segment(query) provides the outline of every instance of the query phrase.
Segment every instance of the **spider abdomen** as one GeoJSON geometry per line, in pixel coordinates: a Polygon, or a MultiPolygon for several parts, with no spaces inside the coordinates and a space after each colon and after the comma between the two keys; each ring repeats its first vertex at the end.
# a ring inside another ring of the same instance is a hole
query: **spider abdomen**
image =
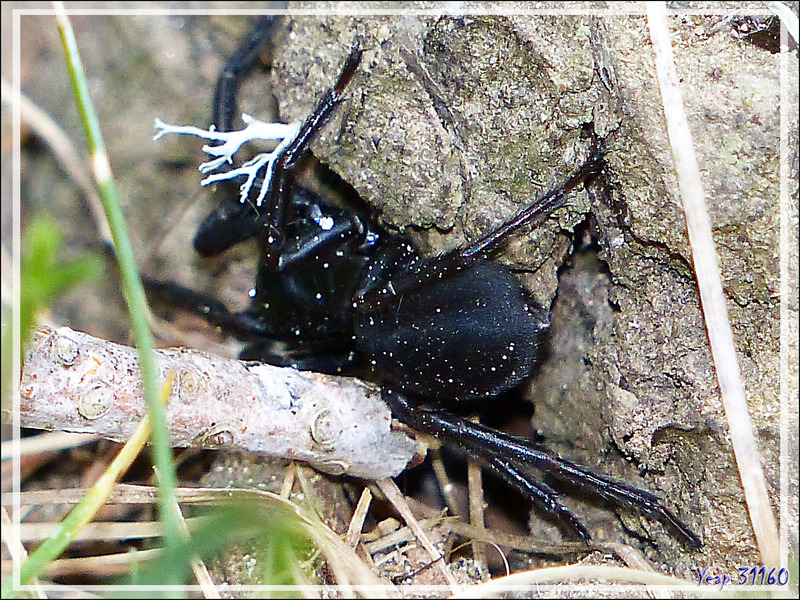
{"type": "Polygon", "coordinates": [[[496,263],[484,259],[468,269],[405,295],[385,310],[355,316],[356,342],[378,377],[408,393],[443,399],[466,399],[495,395],[516,385],[529,376],[536,365],[543,336],[549,324],[548,311],[536,302],[507,269],[496,263]]]}

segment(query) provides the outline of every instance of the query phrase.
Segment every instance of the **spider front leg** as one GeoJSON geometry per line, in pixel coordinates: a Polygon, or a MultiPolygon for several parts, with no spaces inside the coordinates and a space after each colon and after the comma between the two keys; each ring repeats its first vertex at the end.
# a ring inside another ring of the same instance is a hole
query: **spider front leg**
{"type": "Polygon", "coordinates": [[[219,143],[204,146],[203,150],[214,158],[200,166],[201,173],[210,173],[201,184],[221,183],[225,192],[218,208],[209,215],[200,226],[194,240],[195,249],[203,256],[216,255],[239,243],[262,233],[262,261],[277,268],[284,245],[286,214],[294,192],[294,170],[300,157],[307,152],[309,141],[315,137],[341,101],[343,92],[355,73],[360,62],[362,51],[354,46],[346,59],[335,85],[325,93],[313,112],[303,123],[287,124],[262,122],[247,115],[241,115],[247,127],[240,131],[231,131],[236,103],[238,80],[253,68],[260,53],[272,40],[275,18],[265,17],[260,19],[245,41],[228,62],[218,80],[214,101],[214,125],[208,131],[190,126],[173,126],[156,119],[156,139],[171,133],[195,135],[219,143]],[[244,143],[256,140],[273,140],[279,143],[272,152],[260,154],[238,168],[230,168],[234,155],[244,143]],[[231,181],[241,182],[237,201],[229,186],[231,181]]]}
{"type": "MultiPolygon", "coordinates": [[[[220,205],[205,218],[198,228],[193,242],[195,250],[203,257],[215,256],[244,241],[258,235],[266,222],[266,214],[257,212],[250,203],[241,202],[235,181],[221,182],[217,195],[220,199],[220,205]]],[[[259,18],[243,42],[226,63],[217,80],[212,107],[213,121],[216,131],[227,132],[234,130],[234,121],[238,115],[238,88],[240,80],[253,70],[263,52],[271,47],[276,28],[280,21],[280,17],[268,15],[259,18]]],[[[220,169],[230,169],[229,165],[225,164],[220,169]]]]}
{"type": "Polygon", "coordinates": [[[280,256],[284,242],[284,229],[287,210],[294,188],[294,169],[300,157],[307,151],[309,142],[316,137],[343,98],[342,94],[354,75],[361,61],[362,51],[359,47],[353,47],[345,60],[336,83],[324,95],[317,105],[313,113],[307,117],[292,140],[280,154],[272,168],[271,178],[263,184],[268,186],[267,197],[270,205],[269,212],[271,217],[267,224],[268,232],[261,238],[267,243],[262,243],[262,260],[278,269],[280,265],[280,256]]]}
{"type": "Polygon", "coordinates": [[[278,15],[264,15],[257,20],[248,34],[225,64],[218,77],[213,100],[213,123],[218,131],[230,131],[234,129],[234,122],[238,114],[238,87],[241,79],[249,74],[260,60],[262,53],[269,51],[273,48],[273,39],[281,19],[278,15]]]}

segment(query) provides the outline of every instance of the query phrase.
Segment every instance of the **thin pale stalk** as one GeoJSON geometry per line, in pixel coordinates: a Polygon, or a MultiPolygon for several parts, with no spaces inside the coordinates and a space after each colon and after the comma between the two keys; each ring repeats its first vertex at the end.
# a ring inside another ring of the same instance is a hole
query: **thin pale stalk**
{"type": "Polygon", "coordinates": [[[660,1],[647,4],[648,22],[654,49],[669,138],[675,163],[701,302],[715,368],[732,444],[753,528],[763,564],[770,566],[779,565],[779,542],[776,524],[771,508],[765,480],[735,349],[735,343],[726,305],[719,267],[719,259],[713,239],[711,225],[691,131],[686,117],[668,31],[665,4],[660,1]]]}

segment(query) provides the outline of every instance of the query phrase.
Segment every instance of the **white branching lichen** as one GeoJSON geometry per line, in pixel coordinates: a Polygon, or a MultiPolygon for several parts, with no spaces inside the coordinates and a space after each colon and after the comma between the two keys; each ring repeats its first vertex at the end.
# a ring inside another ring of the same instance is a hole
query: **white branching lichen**
{"type": "Polygon", "coordinates": [[[240,187],[240,200],[243,204],[248,201],[250,191],[260,171],[265,167],[264,178],[255,202],[256,207],[261,205],[269,189],[274,163],[297,136],[300,130],[301,124],[267,123],[256,119],[244,113],[242,119],[247,127],[239,131],[219,132],[213,125],[207,130],[192,126],[178,126],[166,124],[159,119],[154,120],[157,132],[153,140],[157,140],[167,134],[180,134],[193,135],[200,138],[223,142],[215,146],[206,145],[202,148],[204,152],[215,158],[198,166],[200,171],[205,174],[219,169],[224,163],[233,164],[233,155],[246,143],[252,141],[278,141],[276,148],[271,152],[259,154],[239,167],[220,173],[213,173],[200,182],[204,186],[221,180],[234,179],[244,174],[248,177],[240,187]]]}

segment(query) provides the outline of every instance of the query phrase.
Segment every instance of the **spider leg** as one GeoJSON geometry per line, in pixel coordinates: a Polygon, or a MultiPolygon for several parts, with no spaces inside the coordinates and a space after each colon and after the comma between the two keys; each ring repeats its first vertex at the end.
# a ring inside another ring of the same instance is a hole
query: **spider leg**
{"type": "Polygon", "coordinates": [[[573,463],[562,458],[550,450],[484,427],[480,427],[486,437],[498,442],[501,448],[512,452],[520,462],[524,461],[557,478],[582,488],[612,502],[635,507],[642,512],[652,516],[673,529],[693,548],[700,548],[703,544],[699,536],[694,532],[663,504],[662,500],[656,495],[636,487],[625,484],[606,476],[595,473],[587,468],[573,463]]]}
{"type": "MultiPolygon", "coordinates": [[[[352,78],[360,62],[362,50],[353,48],[346,59],[336,84],[324,95],[314,111],[302,125],[298,134],[284,150],[275,164],[269,181],[261,182],[270,189],[268,206],[259,212],[249,204],[240,202],[234,182],[221,182],[220,204],[199,226],[194,239],[194,247],[202,257],[215,256],[236,245],[259,234],[265,227],[270,230],[264,238],[271,241],[266,245],[265,262],[279,268],[284,241],[283,234],[288,204],[291,200],[294,188],[293,170],[299,158],[306,150],[309,142],[318,132],[341,101],[344,90],[352,78]]],[[[248,35],[226,64],[218,79],[213,102],[213,122],[218,131],[231,131],[237,114],[237,96],[239,80],[253,69],[263,51],[271,47],[276,27],[281,19],[271,14],[258,19],[248,35]]],[[[229,169],[229,165],[221,165],[220,170],[229,169]]]]}
{"type": "Polygon", "coordinates": [[[211,325],[247,343],[239,355],[239,359],[263,362],[274,365],[331,374],[340,374],[352,365],[355,357],[349,346],[336,338],[294,342],[291,346],[287,346],[279,336],[275,336],[255,311],[231,312],[225,304],[209,295],[198,292],[174,282],[144,278],[143,282],[151,299],[156,298],[167,305],[199,315],[211,325]]]}
{"type": "Polygon", "coordinates": [[[231,312],[224,303],[211,296],[186,287],[172,281],[163,281],[150,278],[143,278],[143,283],[151,300],[156,299],[166,305],[199,315],[210,324],[237,338],[244,340],[263,338],[272,338],[272,332],[267,329],[261,319],[251,311],[231,312]]]}
{"type": "Polygon", "coordinates": [[[563,183],[541,195],[502,224],[473,242],[466,246],[457,248],[449,252],[418,261],[402,272],[395,275],[385,285],[367,288],[360,297],[361,309],[368,313],[382,309],[388,299],[401,297],[407,293],[412,293],[428,285],[435,285],[441,280],[453,276],[486,258],[502,246],[509,236],[522,227],[545,217],[558,208],[563,206],[568,193],[602,171],[605,164],[604,151],[601,144],[594,144],[590,158],[574,171],[563,183]]]}
{"type": "Polygon", "coordinates": [[[354,361],[354,356],[349,348],[342,348],[340,344],[333,343],[329,340],[323,340],[322,343],[296,345],[290,349],[271,342],[255,342],[243,349],[239,356],[240,360],[261,362],[276,366],[293,368],[298,370],[335,375],[339,375],[347,371],[354,361]]]}
{"type": "Polygon", "coordinates": [[[266,250],[264,260],[277,268],[284,242],[283,235],[286,216],[286,210],[293,192],[294,182],[293,170],[298,160],[307,149],[309,143],[319,132],[343,98],[342,94],[355,73],[361,60],[362,50],[353,46],[345,61],[336,83],[323,96],[312,113],[302,124],[297,135],[285,149],[275,163],[270,181],[266,183],[269,187],[268,199],[270,219],[267,225],[269,229],[268,236],[272,241],[265,246],[266,250]]]}
{"type": "Polygon", "coordinates": [[[407,425],[440,438],[453,441],[471,455],[486,460],[493,469],[520,490],[530,493],[534,499],[583,538],[587,540],[588,533],[572,514],[560,505],[546,487],[521,470],[528,466],[550,474],[556,478],[578,486],[614,503],[632,506],[675,529],[690,547],[700,548],[703,540],[666,507],[658,496],[640,489],[592,472],[587,468],[571,463],[544,447],[503,433],[454,415],[422,407],[412,407],[403,395],[388,391],[383,395],[394,415],[407,425]]]}
{"type": "Polygon", "coordinates": [[[567,194],[578,186],[601,172],[605,165],[604,152],[602,146],[594,145],[591,150],[591,157],[574,171],[570,175],[561,185],[541,195],[502,224],[465,247],[456,250],[457,255],[465,262],[485,258],[500,247],[506,239],[520,228],[548,215],[556,209],[563,206],[567,194]]]}
{"type": "MultiPolygon", "coordinates": [[[[221,198],[220,205],[205,218],[198,228],[193,243],[197,252],[204,257],[215,256],[240,243],[254,236],[259,232],[266,220],[263,215],[258,215],[252,206],[239,201],[238,187],[233,181],[219,183],[217,196],[221,198]]],[[[262,52],[271,46],[273,36],[279,18],[269,15],[260,18],[240,46],[226,64],[221,72],[216,85],[212,109],[214,125],[218,131],[226,132],[234,129],[234,121],[238,114],[237,99],[238,86],[240,79],[254,68],[262,52]]],[[[221,171],[230,170],[230,166],[226,164],[220,167],[221,171]]]]}
{"type": "Polygon", "coordinates": [[[251,71],[259,60],[261,53],[271,48],[276,28],[280,21],[280,17],[276,15],[264,15],[257,20],[246,37],[224,66],[218,78],[213,101],[213,122],[217,130],[225,132],[233,130],[234,119],[238,116],[237,97],[238,86],[240,79],[251,71]]]}
{"type": "Polygon", "coordinates": [[[485,463],[499,476],[526,496],[587,544],[591,542],[591,535],[579,519],[558,501],[558,494],[543,482],[536,480],[521,470],[523,464],[510,460],[495,449],[487,447],[479,443],[468,443],[471,422],[455,416],[418,407],[412,408],[406,397],[391,390],[385,390],[383,396],[394,416],[407,425],[417,430],[429,433],[440,439],[452,439],[469,455],[475,459],[485,463]]]}
{"type": "Polygon", "coordinates": [[[525,474],[512,462],[493,453],[489,457],[481,456],[476,451],[468,451],[470,455],[479,460],[483,460],[500,476],[507,482],[518,489],[524,495],[529,495],[543,510],[557,518],[560,523],[573,532],[583,541],[587,544],[591,542],[591,536],[588,531],[578,518],[558,501],[558,493],[543,482],[533,480],[530,476],[525,474]]]}
{"type": "Polygon", "coordinates": [[[360,48],[353,46],[346,58],[336,82],[323,96],[312,113],[306,119],[297,135],[284,151],[277,163],[273,177],[279,179],[281,175],[280,172],[292,169],[300,155],[307,149],[308,144],[317,134],[335,109],[343,100],[343,92],[352,79],[360,63],[363,52],[360,48]]]}
{"type": "MultiPolygon", "coordinates": [[[[240,243],[256,235],[267,221],[265,215],[257,213],[251,205],[240,203],[238,185],[230,180],[219,184],[217,196],[221,198],[220,205],[205,218],[198,228],[193,243],[197,252],[204,257],[215,256],[240,243]]],[[[238,115],[237,96],[239,81],[254,68],[263,52],[272,46],[273,37],[280,18],[274,15],[267,15],[259,18],[245,39],[225,65],[217,80],[212,109],[212,121],[217,131],[227,132],[234,129],[234,121],[238,115]]],[[[224,164],[219,169],[223,172],[230,169],[230,165],[224,164]]]]}

